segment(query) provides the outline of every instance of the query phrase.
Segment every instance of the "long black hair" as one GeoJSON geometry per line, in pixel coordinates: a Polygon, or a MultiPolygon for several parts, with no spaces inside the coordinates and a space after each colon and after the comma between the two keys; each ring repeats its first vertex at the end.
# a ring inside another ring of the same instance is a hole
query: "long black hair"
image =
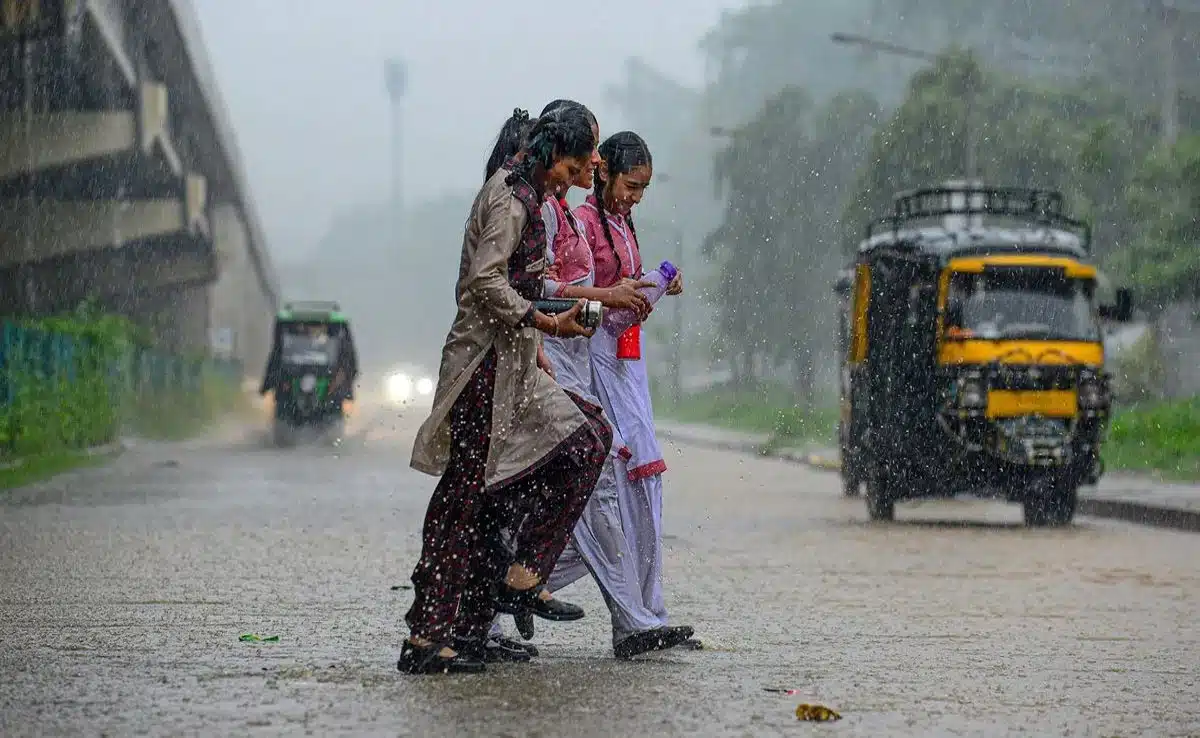
{"type": "Polygon", "coordinates": [[[531,119],[528,112],[517,107],[513,113],[504,123],[485,167],[485,182],[491,179],[507,160],[518,153],[526,141],[537,119],[531,119]]]}
{"type": "Polygon", "coordinates": [[[588,156],[597,147],[587,109],[578,103],[564,103],[539,117],[528,134],[528,139],[521,149],[524,156],[505,180],[510,186],[521,178],[529,180],[531,174],[538,165],[548,170],[557,159],[564,157],[579,157],[588,156]]]}
{"type": "Polygon", "coordinates": [[[566,99],[556,99],[547,104],[540,113],[541,117],[560,107],[568,105],[582,107],[586,113],[588,118],[589,124],[598,129],[598,122],[594,114],[585,106],[575,101],[566,99]]]}
{"type": "MultiPolygon", "coordinates": [[[[607,138],[599,147],[600,157],[606,165],[607,177],[602,179],[597,172],[594,183],[594,194],[604,234],[616,258],[619,268],[621,261],[620,253],[612,237],[605,208],[605,190],[609,183],[614,183],[619,175],[628,173],[639,166],[652,166],[652,156],[646,143],[639,135],[631,131],[621,131],[607,138]]],[[[625,220],[636,241],[636,229],[631,214],[625,220]]]]}

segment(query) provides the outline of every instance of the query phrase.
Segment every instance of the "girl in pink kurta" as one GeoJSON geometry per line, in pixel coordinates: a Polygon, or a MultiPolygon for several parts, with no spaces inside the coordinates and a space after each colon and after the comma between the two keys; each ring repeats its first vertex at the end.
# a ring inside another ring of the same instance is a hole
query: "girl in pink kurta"
{"type": "MultiPolygon", "coordinates": [[[[647,370],[644,360],[622,360],[617,358],[617,338],[601,328],[593,336],[590,344],[597,397],[629,451],[627,474],[618,491],[620,512],[629,550],[635,559],[643,606],[654,615],[664,648],[686,642],[693,645],[691,626],[669,626],[662,590],[662,475],[668,469],[656,438],[647,370]]],[[[641,199],[652,177],[652,160],[646,144],[637,134],[627,131],[612,135],[598,148],[602,161],[592,194],[575,212],[584,227],[584,235],[592,249],[596,288],[613,286],[623,279],[639,279],[643,277],[642,259],[631,211],[641,199]]],[[[682,280],[678,276],[667,293],[676,294],[682,291],[682,280]]]]}

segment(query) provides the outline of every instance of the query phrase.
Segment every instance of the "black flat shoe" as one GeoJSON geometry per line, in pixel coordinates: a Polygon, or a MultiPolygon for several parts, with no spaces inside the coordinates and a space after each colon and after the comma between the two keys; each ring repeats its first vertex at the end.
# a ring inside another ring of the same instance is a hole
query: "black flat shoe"
{"type": "Polygon", "coordinates": [[[536,605],[532,610],[532,614],[547,620],[562,622],[580,620],[586,615],[580,606],[553,598],[545,601],[539,597],[536,605]]]}
{"type": "Polygon", "coordinates": [[[683,644],[691,636],[691,629],[683,626],[675,628],[659,628],[634,634],[614,645],[614,655],[619,659],[626,660],[645,653],[670,649],[683,644]]]}
{"type": "Polygon", "coordinates": [[[519,633],[526,641],[531,640],[535,635],[534,617],[529,611],[518,615],[514,615],[514,622],[519,633]]]}
{"type": "Polygon", "coordinates": [[[486,668],[483,662],[460,653],[452,657],[444,657],[439,654],[443,646],[437,644],[421,647],[405,640],[397,665],[398,671],[408,674],[475,674],[484,672],[486,668]]]}
{"type": "Polygon", "coordinates": [[[703,650],[703,644],[701,640],[694,637],[694,627],[684,625],[682,626],[665,626],[664,630],[683,633],[686,639],[678,647],[688,650],[703,650]]]}
{"type": "Polygon", "coordinates": [[[539,595],[542,587],[534,587],[528,590],[516,590],[503,583],[498,586],[494,601],[497,611],[517,616],[530,614],[549,620],[559,622],[574,621],[583,618],[585,613],[582,608],[576,605],[555,599],[542,600],[539,595]]]}
{"type": "Polygon", "coordinates": [[[486,663],[518,663],[529,662],[533,656],[519,644],[509,639],[501,637],[497,638],[489,637],[481,641],[456,640],[455,650],[472,659],[486,663]]]}
{"type": "Polygon", "coordinates": [[[513,639],[501,636],[499,640],[504,643],[508,644],[509,646],[524,649],[530,656],[535,658],[540,655],[539,649],[532,644],[526,643],[522,643],[513,639]]]}
{"type": "Polygon", "coordinates": [[[504,636],[500,636],[494,639],[507,648],[522,650],[532,658],[540,656],[538,648],[531,644],[527,644],[504,636]]]}

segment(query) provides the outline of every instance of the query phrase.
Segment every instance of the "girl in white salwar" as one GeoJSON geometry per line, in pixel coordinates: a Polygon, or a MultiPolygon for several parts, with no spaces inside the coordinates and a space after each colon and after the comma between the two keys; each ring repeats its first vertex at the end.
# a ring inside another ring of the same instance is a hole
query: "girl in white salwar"
{"type": "MultiPolygon", "coordinates": [[[[615,426],[613,449],[623,456],[616,475],[610,479],[606,463],[599,485],[613,479],[626,543],[632,557],[643,611],[651,614],[652,631],[664,648],[679,645],[699,646],[690,626],[670,626],[662,590],[662,476],[667,467],[656,439],[648,376],[644,360],[617,359],[617,338],[602,328],[589,340],[595,390],[607,417],[615,426]]],[[[601,289],[643,276],[642,259],[630,211],[640,202],[652,176],[652,160],[645,142],[635,133],[626,131],[611,136],[599,148],[601,163],[596,175],[593,194],[575,211],[593,255],[594,286],[601,289]]],[[[667,292],[675,296],[682,292],[682,276],[675,277],[667,292]]],[[[561,567],[568,554],[559,559],[561,567]]],[[[553,577],[546,584],[554,587],[553,577]]]]}

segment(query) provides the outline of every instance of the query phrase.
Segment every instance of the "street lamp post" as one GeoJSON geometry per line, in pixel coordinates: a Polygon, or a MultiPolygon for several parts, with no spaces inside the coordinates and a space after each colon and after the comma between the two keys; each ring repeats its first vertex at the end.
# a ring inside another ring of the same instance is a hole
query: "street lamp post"
{"type": "MultiPolygon", "coordinates": [[[[964,102],[966,108],[963,121],[964,155],[964,174],[969,181],[977,177],[977,151],[978,143],[975,136],[974,117],[978,93],[977,80],[973,77],[968,80],[964,102]]],[[[845,45],[855,45],[875,51],[930,62],[936,61],[939,55],[929,52],[915,49],[854,34],[836,32],[831,35],[831,40],[835,43],[845,45]]]]}
{"type": "Polygon", "coordinates": [[[391,138],[392,158],[391,222],[394,236],[399,237],[399,227],[403,219],[403,204],[401,187],[402,145],[401,125],[402,121],[402,103],[407,91],[407,73],[404,61],[397,59],[390,59],[385,62],[385,83],[391,106],[392,124],[391,138]]]}

